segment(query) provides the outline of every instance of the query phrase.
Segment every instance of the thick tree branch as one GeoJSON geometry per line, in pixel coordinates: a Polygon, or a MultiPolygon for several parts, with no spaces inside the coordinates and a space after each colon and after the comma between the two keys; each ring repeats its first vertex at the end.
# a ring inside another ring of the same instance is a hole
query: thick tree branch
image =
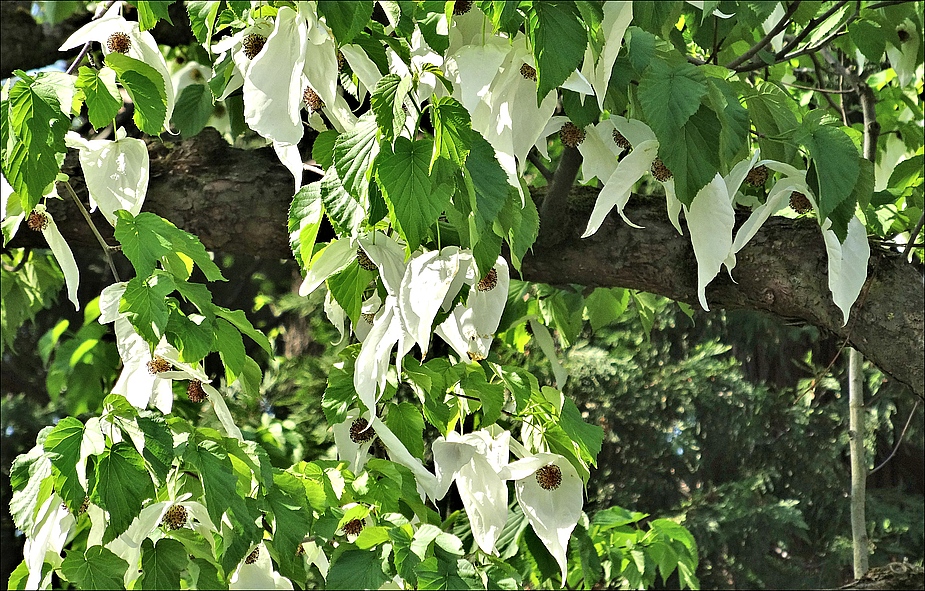
{"type": "MultiPolygon", "coordinates": [[[[287,215],[292,189],[292,178],[270,149],[248,151],[231,148],[214,130],[208,129],[195,138],[170,147],[154,140],[150,143],[151,181],[144,209],[162,215],[188,231],[197,234],[209,250],[289,259],[287,215]]],[[[640,289],[697,305],[696,261],[688,237],[678,235],[666,217],[663,200],[632,197],[627,212],[644,230],[629,228],[618,219],[609,218],[595,235],[585,240],[579,237],[598,190],[587,188],[570,191],[571,224],[556,247],[538,248],[524,260],[523,277],[527,280],[561,285],[572,284],[640,289]]],[[[828,290],[826,250],[818,226],[813,220],[773,218],[739,254],[734,283],[722,272],[706,290],[712,308],[748,308],[800,319],[843,338],[849,334],[828,290]]],[[[867,359],[923,397],[925,393],[925,297],[920,269],[905,262],[900,253],[873,249],[867,298],[853,309],[850,341],[867,359]]],[[[63,200],[48,207],[68,241],[98,248],[97,242],[74,205],[63,200]]],[[[75,154],[69,154],[64,170],[82,199],[87,195],[75,154]]],[[[12,246],[41,246],[39,233],[20,231],[12,246]]],[[[99,216],[98,228],[107,225],[99,216]]],[[[89,299],[97,294],[81,294],[89,299]]]]}

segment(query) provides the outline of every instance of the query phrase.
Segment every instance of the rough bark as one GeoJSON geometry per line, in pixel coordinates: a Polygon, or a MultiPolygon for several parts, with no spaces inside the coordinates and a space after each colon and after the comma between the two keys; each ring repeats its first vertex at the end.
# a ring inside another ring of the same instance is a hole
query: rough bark
{"type": "MultiPolygon", "coordinates": [[[[916,266],[906,263],[898,253],[873,248],[868,280],[846,326],[828,291],[826,250],[815,220],[772,218],[739,255],[733,282],[723,271],[706,290],[711,308],[743,308],[767,311],[782,317],[799,319],[846,339],[872,362],[920,396],[925,395],[925,300],[922,274],[916,266]]],[[[292,178],[270,149],[250,151],[229,147],[214,130],[208,129],[195,138],[172,145],[150,141],[151,179],[145,209],[163,216],[200,237],[207,248],[219,251],[285,258],[292,256],[288,246],[287,211],[293,188],[292,178]]],[[[652,292],[697,306],[696,262],[688,237],[679,235],[669,223],[662,201],[632,198],[626,214],[646,229],[633,229],[611,216],[594,236],[584,240],[578,237],[583,224],[576,221],[569,234],[554,247],[537,249],[523,261],[523,279],[559,285],[578,284],[593,287],[625,287],[652,292]]],[[[60,201],[49,206],[66,239],[91,247],[99,247],[72,202],[60,201]]],[[[573,220],[586,220],[597,190],[576,187],[572,192],[568,212],[573,220]]],[[[82,198],[86,195],[75,153],[69,154],[65,168],[82,198]]],[[[22,228],[11,246],[41,245],[41,235],[22,228]]],[[[104,220],[96,213],[97,226],[111,239],[104,220]]]]}

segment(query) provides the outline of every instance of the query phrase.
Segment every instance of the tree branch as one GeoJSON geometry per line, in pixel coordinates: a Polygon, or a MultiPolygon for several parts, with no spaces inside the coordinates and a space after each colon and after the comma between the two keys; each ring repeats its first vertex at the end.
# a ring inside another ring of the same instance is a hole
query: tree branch
{"type": "Polygon", "coordinates": [[[783,31],[788,26],[790,19],[796,11],[800,4],[800,0],[794,0],[788,7],[785,13],[780,20],[766,35],[740,56],[724,66],[728,69],[735,69],[742,64],[749,60],[768,45],[774,37],[783,31]]]}
{"type": "Polygon", "coordinates": [[[563,239],[567,227],[570,223],[568,212],[568,197],[573,186],[582,161],[582,157],[579,149],[565,146],[553,177],[546,191],[539,210],[541,232],[538,241],[547,246],[553,246],[563,239]]]}
{"type": "MultiPolygon", "coordinates": [[[[707,296],[712,308],[764,310],[782,317],[798,318],[844,339],[850,335],[850,343],[878,367],[922,396],[925,392],[925,298],[920,270],[894,251],[872,251],[867,299],[853,309],[851,329],[842,326],[842,313],[832,302],[826,275],[826,249],[815,220],[773,218],[739,254],[734,283],[722,272],[708,287],[707,296]]],[[[292,194],[292,178],[270,149],[251,151],[232,148],[211,128],[170,148],[158,140],[149,140],[151,178],[144,209],[164,216],[183,229],[197,234],[209,250],[274,258],[291,258],[286,218],[292,194]]],[[[587,187],[571,188],[567,210],[558,212],[559,217],[571,216],[572,223],[563,226],[564,237],[554,248],[540,245],[524,261],[522,275],[525,280],[562,285],[575,283],[591,287],[624,287],[652,292],[697,306],[696,260],[688,237],[678,235],[669,221],[662,200],[632,197],[626,213],[646,230],[627,228],[615,215],[607,219],[594,237],[579,238],[599,190],[587,187]]],[[[98,249],[97,241],[74,206],[68,202],[55,200],[47,205],[65,238],[74,246],[84,244],[98,249]]],[[[76,152],[70,152],[63,170],[82,199],[86,194],[76,152]]],[[[40,233],[20,232],[10,246],[42,246],[40,233]]],[[[100,216],[99,228],[107,227],[100,216]]]]}

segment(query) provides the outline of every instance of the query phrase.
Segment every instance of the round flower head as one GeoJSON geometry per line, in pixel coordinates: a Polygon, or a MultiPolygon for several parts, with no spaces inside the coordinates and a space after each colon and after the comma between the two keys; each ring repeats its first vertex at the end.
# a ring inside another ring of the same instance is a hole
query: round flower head
{"type": "Polygon", "coordinates": [[[240,589],[293,589],[291,582],[274,570],[270,554],[262,543],[248,554],[232,575],[230,579],[229,589],[235,590],[240,589]]]}
{"type": "Polygon", "coordinates": [[[368,458],[370,448],[375,439],[375,431],[371,428],[369,420],[370,412],[361,415],[358,410],[352,410],[347,413],[346,419],[342,422],[333,426],[335,445],[339,459],[348,462],[348,469],[357,475],[363,468],[368,458]]]}

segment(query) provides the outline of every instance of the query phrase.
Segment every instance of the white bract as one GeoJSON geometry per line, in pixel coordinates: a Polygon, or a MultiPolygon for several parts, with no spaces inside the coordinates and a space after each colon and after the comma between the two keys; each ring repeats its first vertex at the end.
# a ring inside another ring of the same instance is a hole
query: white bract
{"type": "Polygon", "coordinates": [[[236,590],[252,589],[257,590],[272,589],[290,590],[294,588],[288,578],[284,577],[274,570],[269,551],[262,542],[253,550],[258,553],[256,559],[249,564],[245,561],[241,563],[232,575],[229,582],[229,589],[236,590]]]}
{"type": "Polygon", "coordinates": [[[540,453],[509,464],[500,471],[501,478],[515,481],[515,491],[518,501],[534,531],[560,566],[563,587],[565,585],[567,566],[567,547],[569,538],[581,514],[583,502],[583,487],[581,479],[572,465],[562,456],[550,453],[540,453]]]}
{"type": "MultiPolygon", "coordinates": [[[[57,227],[53,218],[42,203],[36,205],[29,219],[35,219],[45,239],[64,275],[68,293],[69,300],[75,305],[75,309],[79,309],[77,294],[79,283],[79,272],[72,252],[57,227]]],[[[54,193],[46,197],[58,195],[54,193]]]]}
{"type": "Polygon", "coordinates": [[[508,445],[510,434],[506,431],[501,432],[497,438],[491,436],[487,431],[482,430],[461,436],[452,430],[447,436],[438,438],[433,444],[434,463],[437,480],[437,500],[444,497],[451,483],[455,482],[471,525],[473,535],[480,549],[489,554],[495,553],[495,545],[507,520],[508,510],[508,492],[506,483],[498,474],[508,462],[508,445]]]}
{"type": "Polygon", "coordinates": [[[112,40],[114,36],[127,36],[128,48],[121,53],[145,63],[157,70],[163,79],[167,99],[165,123],[170,121],[175,103],[175,91],[167,64],[150,32],[141,31],[137,22],[127,20],[120,15],[122,2],[114,2],[107,12],[101,18],[91,21],[73,33],[60,47],[58,51],[65,51],[92,42],[100,43],[104,55],[114,52],[110,45],[119,45],[112,40]]]}
{"type": "Polygon", "coordinates": [[[65,143],[69,147],[78,149],[79,157],[89,194],[91,212],[98,207],[108,222],[115,227],[117,218],[115,212],[121,209],[127,210],[135,217],[141,210],[149,182],[149,157],[146,145],[141,139],[128,138],[124,129],[120,127],[116,132],[116,140],[86,140],[74,132],[69,132],[65,138],[65,143]]]}
{"type": "Polygon", "coordinates": [[[27,534],[24,547],[24,557],[29,573],[25,589],[49,588],[53,571],[49,571],[46,576],[42,578],[42,564],[47,561],[55,567],[59,566],[61,561],[61,553],[71,534],[76,520],[64,504],[62,498],[56,494],[51,494],[37,511],[31,531],[24,532],[27,534]]]}

